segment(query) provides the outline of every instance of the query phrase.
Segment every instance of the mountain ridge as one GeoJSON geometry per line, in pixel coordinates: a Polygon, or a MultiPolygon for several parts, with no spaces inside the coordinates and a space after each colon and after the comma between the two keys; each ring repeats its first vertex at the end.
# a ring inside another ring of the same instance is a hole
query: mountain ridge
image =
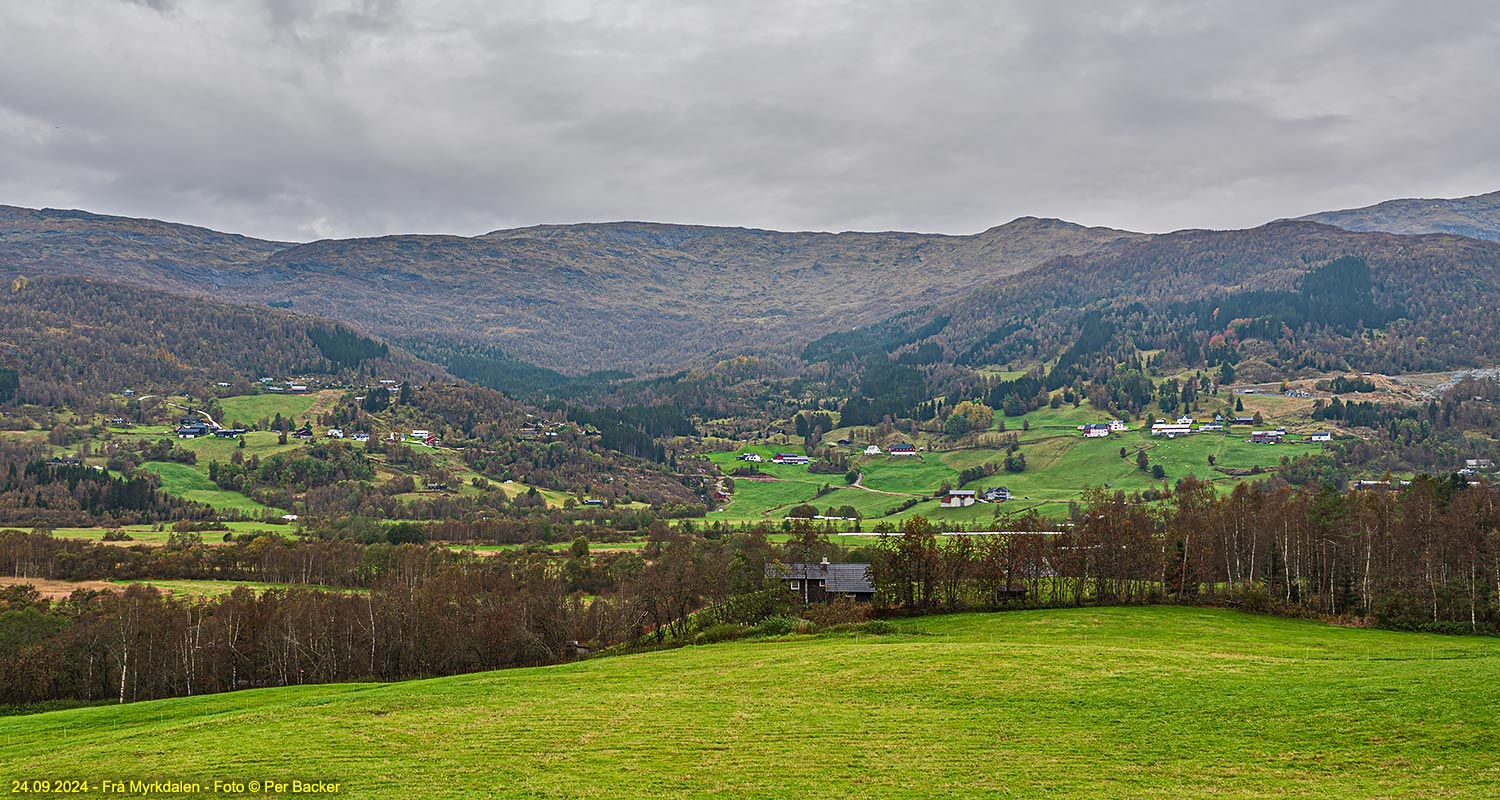
{"type": "Polygon", "coordinates": [[[346,322],[381,338],[488,345],[540,365],[576,374],[596,369],[674,369],[680,364],[707,364],[727,355],[789,352],[819,335],[876,321],[895,308],[908,309],[960,296],[982,282],[1029,269],[1058,254],[1084,252],[1136,233],[1026,217],[979,233],[960,236],[901,232],[786,232],[659,223],[591,223],[503,230],[472,237],[422,233],[299,243],[270,242],[157,221],[16,209],[0,214],[0,275],[74,274],[221,300],[268,303],[346,322]]]}
{"type": "Polygon", "coordinates": [[[1298,220],[1320,222],[1353,231],[1364,232],[1376,231],[1406,235],[1444,233],[1500,242],[1500,191],[1486,193],[1456,198],[1408,198],[1394,199],[1358,208],[1321,212],[1294,218],[1298,220]]]}

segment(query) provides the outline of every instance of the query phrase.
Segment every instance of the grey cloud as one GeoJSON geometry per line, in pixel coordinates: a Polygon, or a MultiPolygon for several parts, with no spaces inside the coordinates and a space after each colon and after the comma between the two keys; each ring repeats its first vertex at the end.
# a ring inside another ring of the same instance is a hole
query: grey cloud
{"type": "Polygon", "coordinates": [[[1318,3],[779,2],[689,4],[650,0],[604,3],[369,0],[311,4],[287,1],[92,2],[17,4],[0,17],[0,202],[158,217],[284,240],[425,230],[470,234],[532,223],[632,219],[797,229],[906,229],[970,233],[1027,213],[1144,230],[1250,226],[1274,218],[1398,197],[1472,194],[1500,188],[1500,81],[1500,9],[1477,0],[1420,7],[1392,0],[1318,3]]]}

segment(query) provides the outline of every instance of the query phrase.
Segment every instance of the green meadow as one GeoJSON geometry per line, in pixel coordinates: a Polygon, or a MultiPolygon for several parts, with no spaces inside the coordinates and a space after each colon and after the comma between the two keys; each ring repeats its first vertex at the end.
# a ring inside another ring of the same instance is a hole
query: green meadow
{"type": "MultiPolygon", "coordinates": [[[[173,532],[169,523],[161,530],[156,530],[150,525],[123,526],[120,530],[131,536],[131,541],[120,543],[125,545],[137,543],[157,545],[166,544],[173,532]]],[[[260,522],[226,522],[226,527],[235,534],[269,531],[289,536],[295,534],[295,528],[289,525],[260,522]]],[[[73,538],[99,542],[109,529],[100,527],[89,528],[75,527],[51,529],[52,535],[61,538],[73,538]]],[[[225,531],[212,530],[199,533],[205,543],[211,544],[217,541],[221,541],[225,531]]]]}
{"type": "Polygon", "coordinates": [[[264,505],[240,493],[221,489],[208,478],[206,465],[189,465],[172,462],[146,462],[140,467],[159,476],[162,490],[171,495],[195,502],[205,503],[219,510],[232,510],[255,514],[268,510],[281,511],[264,505]]]}
{"type": "Polygon", "coordinates": [[[1492,688],[1500,657],[1497,641],[1346,628],[1218,610],[1156,607],[1037,611],[924,618],[899,622],[893,635],[841,634],[722,644],[532,668],[402,683],[292,687],[0,718],[0,780],[27,778],[334,781],[347,797],[842,797],[1257,798],[1491,797],[1500,783],[1500,694],[1492,688]]]}
{"type": "Polygon", "coordinates": [[[352,593],[363,593],[368,590],[330,587],[306,584],[290,584],[247,581],[212,580],[194,580],[190,579],[174,580],[143,579],[112,581],[124,587],[133,584],[143,584],[177,596],[201,598],[210,598],[231,593],[237,588],[248,588],[258,593],[270,590],[295,589],[315,589],[325,591],[352,593]]]}
{"type": "Polygon", "coordinates": [[[289,394],[267,393],[255,395],[245,395],[223,398],[218,401],[222,412],[220,422],[227,426],[236,421],[247,425],[255,423],[264,418],[274,418],[278,413],[284,418],[295,418],[301,421],[316,401],[318,394],[289,394]]]}

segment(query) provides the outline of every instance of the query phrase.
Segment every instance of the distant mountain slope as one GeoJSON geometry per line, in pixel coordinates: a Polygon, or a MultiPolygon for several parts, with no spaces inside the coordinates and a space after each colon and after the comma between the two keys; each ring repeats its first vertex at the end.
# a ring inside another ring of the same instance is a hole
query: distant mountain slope
{"type": "Polygon", "coordinates": [[[243,269],[286,247],[289,243],[273,242],[186,225],[151,220],[99,215],[77,210],[31,209],[0,205],[0,265],[9,272],[25,274],[81,274],[163,288],[188,285],[213,278],[225,270],[243,269]]]}
{"type": "Polygon", "coordinates": [[[1378,231],[1401,234],[1447,233],[1500,242],[1500,191],[1468,197],[1449,199],[1396,199],[1362,208],[1316,213],[1298,219],[1332,225],[1352,231],[1378,231]]]}
{"type": "Polygon", "coordinates": [[[73,212],[10,210],[0,216],[0,275],[79,274],[228,300],[270,302],[341,320],[386,338],[500,347],[508,354],[573,374],[598,369],[671,368],[744,352],[791,351],[819,335],[876,321],[899,311],[955,299],[984,283],[1034,267],[1057,255],[1086,253],[1111,242],[1141,235],[1026,217],[970,237],[897,233],[800,233],[639,223],[548,226],[493,232],[476,238],[410,235],[286,245],[151,221],[118,219],[73,212]]]}

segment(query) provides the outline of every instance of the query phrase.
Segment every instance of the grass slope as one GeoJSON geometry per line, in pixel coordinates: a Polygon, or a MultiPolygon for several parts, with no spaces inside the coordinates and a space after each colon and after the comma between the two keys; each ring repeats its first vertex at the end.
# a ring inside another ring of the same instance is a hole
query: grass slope
{"type": "Polygon", "coordinates": [[[1164,607],[1023,612],[921,619],[901,624],[908,634],[748,642],[391,685],[344,685],[264,690],[0,719],[0,780],[23,777],[262,778],[339,780],[350,797],[567,797],[978,796],[1183,798],[1486,796],[1497,786],[1500,703],[1491,683],[1500,659],[1493,641],[1350,629],[1221,611],[1164,607]]]}

